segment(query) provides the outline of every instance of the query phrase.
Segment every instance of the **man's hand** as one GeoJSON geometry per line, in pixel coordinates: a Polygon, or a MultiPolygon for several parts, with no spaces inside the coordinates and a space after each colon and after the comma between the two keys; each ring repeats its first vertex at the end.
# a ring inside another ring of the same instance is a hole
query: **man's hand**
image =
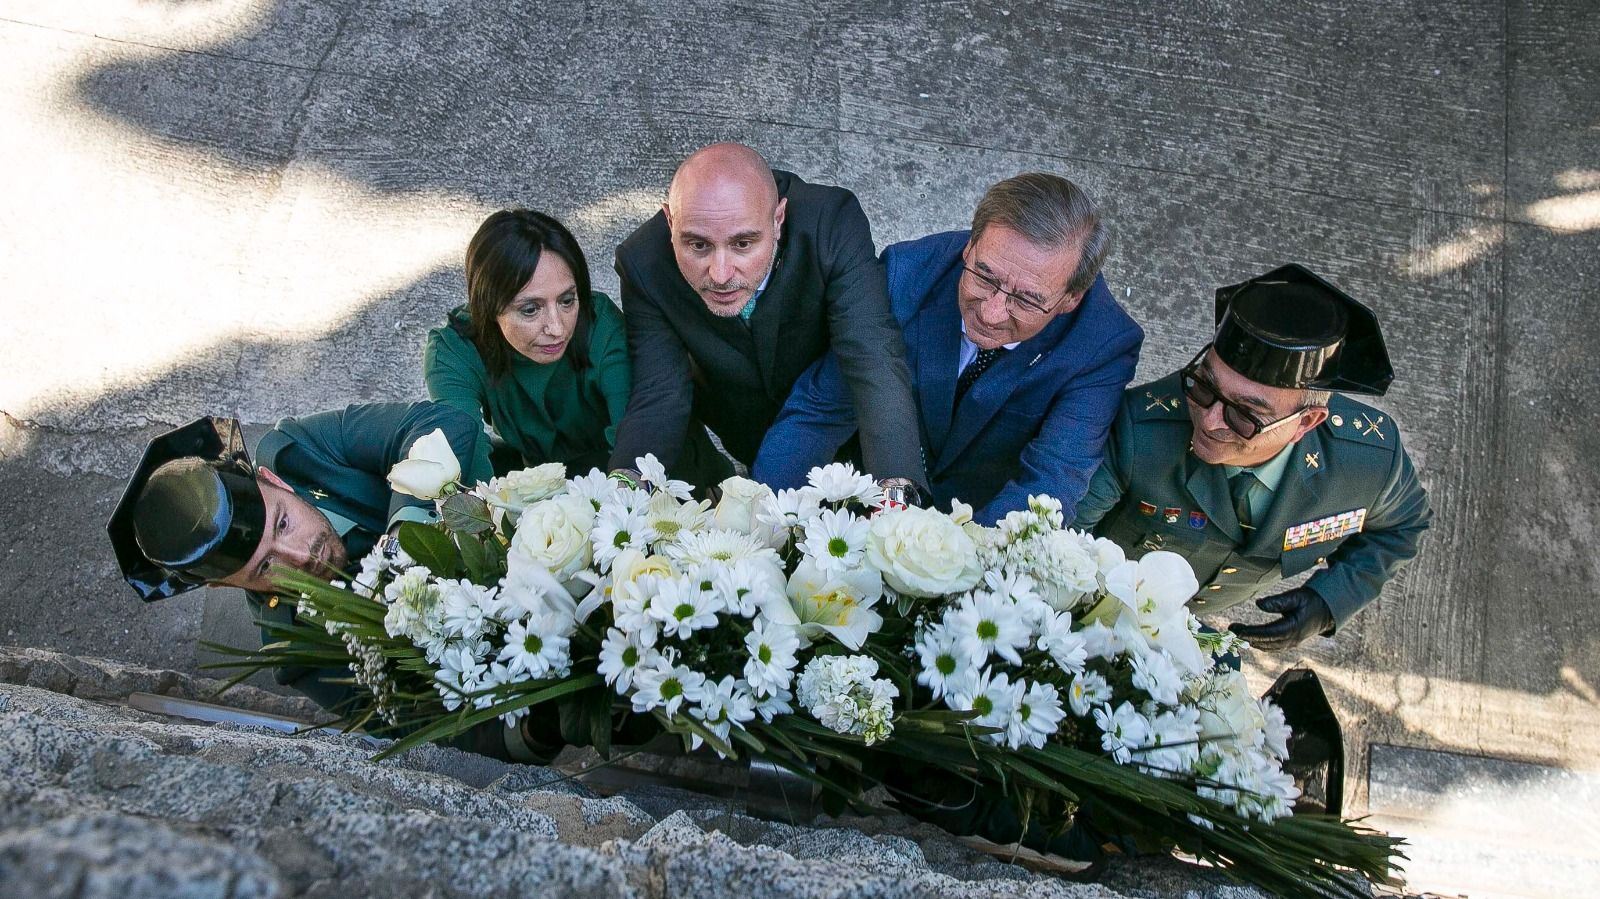
{"type": "Polygon", "coordinates": [[[1315,591],[1307,587],[1300,587],[1286,592],[1262,598],[1255,602],[1262,611],[1281,614],[1281,618],[1259,625],[1231,624],[1229,630],[1249,642],[1255,648],[1270,651],[1280,651],[1294,647],[1312,637],[1328,631],[1334,624],[1333,616],[1326,603],[1315,591]]]}

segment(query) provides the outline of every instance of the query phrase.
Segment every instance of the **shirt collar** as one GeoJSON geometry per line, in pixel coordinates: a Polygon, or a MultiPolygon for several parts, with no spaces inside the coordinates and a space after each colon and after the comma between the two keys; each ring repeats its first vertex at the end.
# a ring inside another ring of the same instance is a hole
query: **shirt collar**
{"type": "Polygon", "coordinates": [[[771,276],[771,268],[740,312],[739,317],[744,320],[748,321],[753,312],[757,300],[764,291],[767,286],[771,276]]]}
{"type": "MultiPolygon", "coordinates": [[[[978,348],[966,335],[966,330],[964,317],[961,321],[961,328],[963,339],[975,352],[978,348]]],[[[1008,350],[1012,350],[1019,346],[1021,341],[1003,344],[1004,348],[1008,350]]]]}
{"type": "Polygon", "coordinates": [[[1289,458],[1296,444],[1290,443],[1271,459],[1259,465],[1251,467],[1224,465],[1226,475],[1230,478],[1243,471],[1249,471],[1269,490],[1275,492],[1281,481],[1286,469],[1289,458]]]}

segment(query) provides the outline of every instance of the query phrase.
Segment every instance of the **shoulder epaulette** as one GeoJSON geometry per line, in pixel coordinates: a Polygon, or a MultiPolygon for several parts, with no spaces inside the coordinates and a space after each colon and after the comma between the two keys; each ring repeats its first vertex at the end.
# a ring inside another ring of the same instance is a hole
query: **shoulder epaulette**
{"type": "Polygon", "coordinates": [[[1399,446],[1398,427],[1385,412],[1335,393],[1329,403],[1329,416],[1322,426],[1331,436],[1356,443],[1393,450],[1399,446]]]}
{"type": "Polygon", "coordinates": [[[1125,392],[1124,401],[1129,407],[1134,420],[1171,419],[1188,420],[1188,413],[1178,378],[1175,374],[1150,383],[1130,388],[1125,392]]]}

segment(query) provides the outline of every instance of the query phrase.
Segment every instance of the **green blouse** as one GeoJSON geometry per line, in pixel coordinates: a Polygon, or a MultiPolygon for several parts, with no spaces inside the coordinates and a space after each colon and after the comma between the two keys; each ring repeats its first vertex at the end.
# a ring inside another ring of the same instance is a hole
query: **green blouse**
{"type": "MultiPolygon", "coordinates": [[[[447,325],[430,331],[424,357],[424,374],[430,398],[480,417],[531,466],[548,462],[566,463],[570,476],[606,466],[631,389],[631,372],[621,311],[605,294],[594,292],[595,321],[588,340],[590,367],[580,374],[574,371],[567,358],[541,365],[512,350],[510,368],[498,383],[493,383],[470,337],[470,318],[464,306],[451,311],[447,325]]],[[[480,442],[480,452],[487,456],[487,442],[480,442]]]]}

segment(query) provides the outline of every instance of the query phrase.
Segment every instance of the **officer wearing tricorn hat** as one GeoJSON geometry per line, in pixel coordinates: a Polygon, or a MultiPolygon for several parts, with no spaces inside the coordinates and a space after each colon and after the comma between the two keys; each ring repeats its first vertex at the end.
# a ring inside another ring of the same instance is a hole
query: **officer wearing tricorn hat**
{"type": "Polygon", "coordinates": [[[1276,581],[1322,566],[1302,586],[1259,599],[1257,606],[1280,617],[1259,626],[1233,625],[1233,630],[1261,649],[1281,650],[1344,625],[1414,554],[1432,513],[1394,422],[1386,414],[1331,391],[1382,395],[1394,377],[1376,318],[1370,310],[1302,266],[1291,264],[1216,292],[1216,329],[1213,340],[1179,373],[1127,390],[1101,465],[1077,511],[1075,524],[1124,546],[1133,557],[1162,548],[1187,557],[1202,587],[1190,606],[1199,614],[1219,611],[1254,597],[1276,581]]]}
{"type": "MultiPolygon", "coordinates": [[[[435,515],[431,504],[393,491],[386,476],[419,438],[441,428],[462,466],[464,483],[487,479],[489,472],[472,470],[483,429],[470,415],[432,402],[366,404],[281,421],[261,439],[253,465],[234,419],[203,418],[156,438],[148,447],[107,527],[123,576],[143,600],[154,601],[210,584],[244,588],[255,618],[265,625],[292,623],[296,605],[271,595],[274,569],[285,567],[336,578],[403,520],[431,520],[435,515]]],[[[329,709],[336,709],[352,695],[348,685],[328,681],[349,678],[348,670],[279,670],[278,676],[329,709]]]]}

